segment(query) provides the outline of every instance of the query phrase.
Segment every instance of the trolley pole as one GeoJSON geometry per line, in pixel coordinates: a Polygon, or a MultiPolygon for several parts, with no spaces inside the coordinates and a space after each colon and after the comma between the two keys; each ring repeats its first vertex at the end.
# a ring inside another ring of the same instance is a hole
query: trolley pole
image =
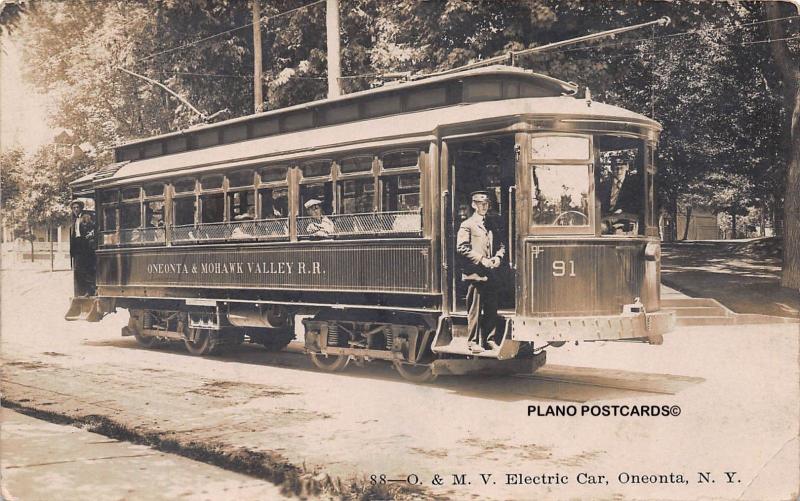
{"type": "Polygon", "coordinates": [[[262,59],[261,26],[261,11],[260,0],[252,0],[253,39],[254,53],[254,112],[257,113],[263,111],[262,59]]]}
{"type": "Polygon", "coordinates": [[[326,9],[327,56],[328,86],[328,98],[336,97],[341,95],[340,82],[341,73],[340,62],[340,33],[339,4],[339,0],[327,0],[326,9]]]}

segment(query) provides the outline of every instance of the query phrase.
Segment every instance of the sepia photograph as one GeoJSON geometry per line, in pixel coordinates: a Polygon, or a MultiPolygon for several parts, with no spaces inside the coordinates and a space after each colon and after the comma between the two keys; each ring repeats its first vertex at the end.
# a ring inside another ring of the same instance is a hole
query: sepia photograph
{"type": "Polygon", "coordinates": [[[0,0],[0,498],[11,501],[266,500],[796,500],[800,495],[800,0],[0,0]]]}

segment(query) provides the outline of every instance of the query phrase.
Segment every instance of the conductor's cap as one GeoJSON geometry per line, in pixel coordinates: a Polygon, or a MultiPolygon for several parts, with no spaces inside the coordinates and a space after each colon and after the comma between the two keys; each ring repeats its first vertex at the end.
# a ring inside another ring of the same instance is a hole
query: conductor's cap
{"type": "Polygon", "coordinates": [[[317,205],[321,205],[322,203],[320,200],[311,198],[306,203],[305,201],[304,207],[307,209],[317,205]]]}
{"type": "Polygon", "coordinates": [[[487,191],[481,191],[483,190],[479,191],[472,192],[471,196],[471,200],[474,202],[488,202],[489,200],[489,196],[487,191]]]}

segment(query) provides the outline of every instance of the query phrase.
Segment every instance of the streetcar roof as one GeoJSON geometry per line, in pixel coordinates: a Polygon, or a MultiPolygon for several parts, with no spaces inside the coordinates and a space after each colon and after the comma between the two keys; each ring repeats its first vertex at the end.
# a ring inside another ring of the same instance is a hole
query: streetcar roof
{"type": "Polygon", "coordinates": [[[379,96],[383,94],[416,88],[427,87],[443,82],[481,76],[516,77],[521,77],[533,83],[552,96],[573,95],[578,89],[576,84],[564,81],[542,74],[516,67],[501,65],[494,65],[486,67],[469,70],[443,75],[421,78],[406,82],[387,84],[379,87],[291,106],[235,118],[212,124],[197,125],[188,129],[134,140],[126,142],[115,148],[122,148],[167,138],[180,136],[187,133],[219,128],[262,118],[285,114],[293,111],[304,110],[328,104],[338,104],[353,100],[379,96]]]}
{"type": "Polygon", "coordinates": [[[568,96],[509,99],[462,104],[345,123],[323,128],[281,134],[128,162],[120,162],[109,166],[105,179],[94,179],[97,185],[113,185],[142,180],[180,176],[234,167],[255,167],[302,157],[329,155],[356,150],[376,149],[422,143],[434,140],[465,124],[485,122],[496,122],[501,119],[526,120],[548,119],[572,124],[579,129],[591,130],[595,124],[612,122],[632,125],[636,128],[653,131],[661,130],[658,123],[642,115],[614,106],[568,96]]]}

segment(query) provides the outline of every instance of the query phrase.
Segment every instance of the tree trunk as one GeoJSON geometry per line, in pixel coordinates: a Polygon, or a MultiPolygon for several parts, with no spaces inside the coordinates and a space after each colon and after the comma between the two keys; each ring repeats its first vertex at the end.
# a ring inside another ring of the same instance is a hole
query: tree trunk
{"type": "Polygon", "coordinates": [[[668,211],[670,218],[668,229],[668,241],[677,241],[677,227],[678,213],[677,202],[672,201],[669,203],[669,207],[668,211]]]}
{"type": "MultiPolygon", "coordinates": [[[[780,70],[782,84],[784,107],[790,117],[788,125],[790,130],[787,160],[787,172],[786,176],[783,227],[783,263],[781,285],[788,288],[800,289],[800,65],[789,50],[785,40],[787,36],[784,22],[770,22],[767,27],[771,39],[770,48],[775,61],[780,70]]],[[[776,20],[786,13],[781,11],[781,4],[777,2],[766,2],[765,7],[768,19],[776,20]]],[[[796,10],[791,14],[800,14],[800,5],[795,4],[796,10]]]]}
{"type": "Polygon", "coordinates": [[[783,264],[781,286],[794,289],[800,289],[800,86],[796,86],[792,116],[791,155],[787,168],[786,190],[784,208],[783,255],[783,264]]]}
{"type": "Polygon", "coordinates": [[[684,230],[682,240],[687,240],[689,231],[689,227],[691,222],[691,218],[693,210],[693,208],[690,204],[686,209],[685,227],[684,230]]]}
{"type": "Polygon", "coordinates": [[[737,239],[737,230],[736,217],[736,213],[732,211],[732,234],[731,239],[737,239]]]}

